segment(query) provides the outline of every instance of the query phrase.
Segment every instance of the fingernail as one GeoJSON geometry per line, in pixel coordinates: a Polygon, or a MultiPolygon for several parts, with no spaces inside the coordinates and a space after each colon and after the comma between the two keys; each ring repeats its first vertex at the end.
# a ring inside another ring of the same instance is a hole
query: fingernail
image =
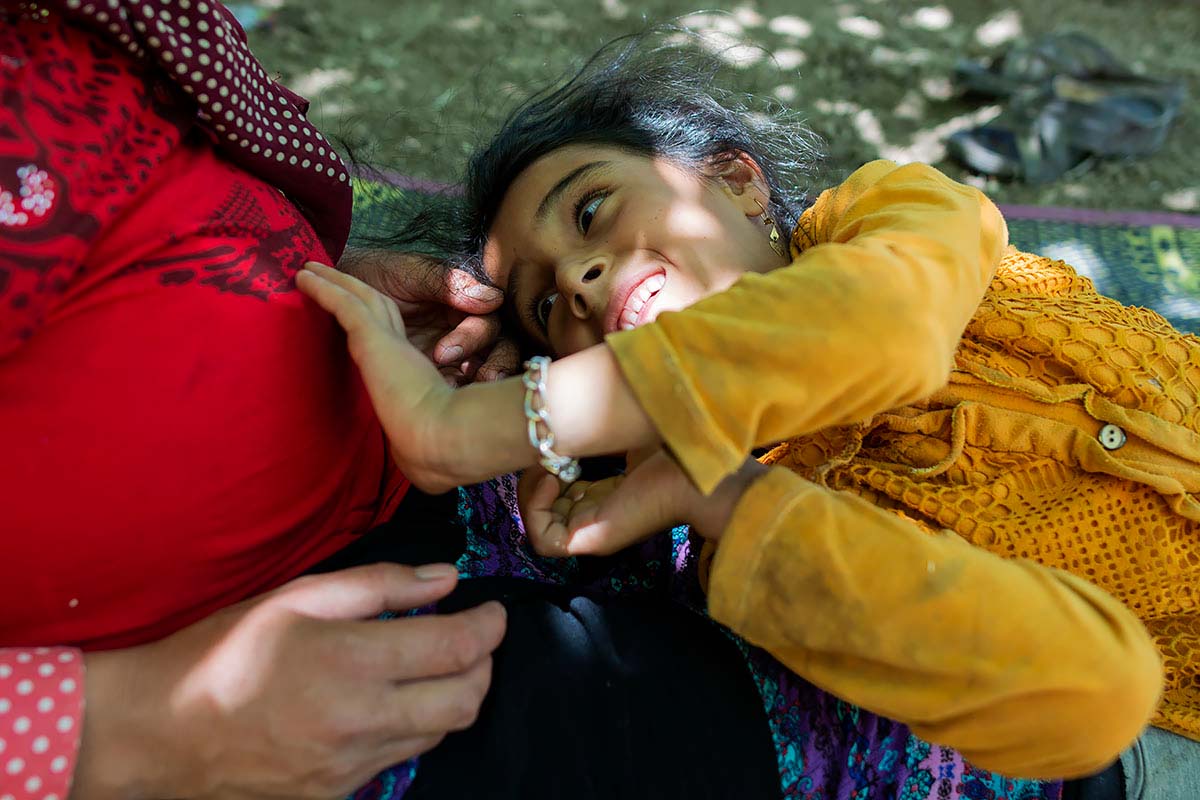
{"type": "Polygon", "coordinates": [[[457,569],[454,565],[445,563],[436,563],[418,566],[413,573],[418,579],[428,581],[441,580],[451,577],[456,577],[458,573],[457,569]]]}
{"type": "Polygon", "coordinates": [[[305,262],[304,267],[310,269],[328,269],[332,268],[327,265],[320,262],[313,261],[305,262]]]}
{"type": "Polygon", "coordinates": [[[442,350],[441,354],[438,358],[439,362],[445,364],[457,361],[463,356],[464,350],[461,346],[454,345],[446,348],[442,350]]]}
{"type": "Polygon", "coordinates": [[[465,287],[464,292],[470,297],[477,300],[490,301],[498,298],[502,296],[502,292],[496,288],[477,283],[472,283],[465,287]]]}

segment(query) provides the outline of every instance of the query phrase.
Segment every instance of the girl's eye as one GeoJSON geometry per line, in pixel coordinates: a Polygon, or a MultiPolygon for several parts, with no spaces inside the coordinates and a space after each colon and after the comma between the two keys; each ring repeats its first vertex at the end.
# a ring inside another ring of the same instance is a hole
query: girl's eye
{"type": "Polygon", "coordinates": [[[606,195],[602,195],[586,196],[581,200],[576,209],[576,215],[577,223],[581,232],[586,235],[599,208],[605,199],[606,195]]]}
{"type": "Polygon", "coordinates": [[[558,298],[558,293],[552,293],[547,295],[536,303],[534,316],[539,326],[544,330],[548,328],[550,316],[554,305],[558,298]]]}

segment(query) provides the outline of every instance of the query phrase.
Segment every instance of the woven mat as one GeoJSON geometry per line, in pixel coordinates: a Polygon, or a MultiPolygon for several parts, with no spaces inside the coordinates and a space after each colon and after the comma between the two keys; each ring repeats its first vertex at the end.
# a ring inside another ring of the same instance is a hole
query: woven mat
{"type": "Polygon", "coordinates": [[[1010,241],[1020,249],[1063,260],[1094,281],[1099,291],[1126,304],[1147,307],[1160,313],[1182,331],[1200,334],[1200,219],[1193,225],[1190,220],[1146,220],[1136,224],[1130,221],[1081,222],[1058,219],[1018,218],[1009,220],[1010,241]]]}
{"type": "MultiPolygon", "coordinates": [[[[1147,307],[1159,312],[1183,332],[1200,333],[1200,218],[1181,214],[1101,212],[1073,209],[1022,207],[1005,207],[1011,242],[1020,249],[1065,261],[1093,280],[1099,291],[1124,303],[1147,307]]],[[[397,223],[388,210],[387,195],[397,191],[423,192],[437,189],[412,180],[403,190],[360,179],[355,181],[355,233],[368,234],[387,230],[397,223]]]]}

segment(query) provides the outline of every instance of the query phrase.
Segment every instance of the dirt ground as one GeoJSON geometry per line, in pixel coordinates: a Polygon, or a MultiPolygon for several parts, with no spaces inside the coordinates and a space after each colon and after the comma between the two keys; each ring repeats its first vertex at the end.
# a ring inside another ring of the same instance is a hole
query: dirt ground
{"type": "MultiPolygon", "coordinates": [[[[1176,0],[858,0],[753,0],[725,5],[721,11],[698,11],[694,0],[449,0],[258,0],[233,6],[250,25],[251,42],[266,67],[313,101],[312,119],[326,131],[345,140],[370,162],[413,176],[451,183],[459,175],[465,154],[492,131],[512,104],[578,64],[604,42],[654,22],[673,20],[701,31],[729,58],[736,89],[795,108],[826,141],[830,168],[835,174],[880,156],[933,163],[963,180],[970,176],[944,157],[945,134],[986,120],[997,108],[963,101],[950,81],[955,61],[1001,52],[1009,43],[1050,31],[1081,30],[1103,42],[1123,60],[1150,75],[1183,79],[1194,97],[1200,85],[1200,7],[1176,0]]],[[[970,178],[1000,202],[1116,209],[1162,209],[1200,213],[1200,161],[1193,154],[1200,137],[1200,106],[1189,101],[1162,151],[1145,159],[1101,163],[1086,172],[1041,187],[970,178]]]]}

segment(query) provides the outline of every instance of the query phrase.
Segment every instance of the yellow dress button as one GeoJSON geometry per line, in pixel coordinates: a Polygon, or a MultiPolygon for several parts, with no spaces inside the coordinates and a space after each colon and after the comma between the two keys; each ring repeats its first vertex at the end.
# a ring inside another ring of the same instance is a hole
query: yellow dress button
{"type": "Polygon", "coordinates": [[[1127,442],[1127,437],[1124,431],[1119,426],[1112,424],[1106,424],[1099,431],[1098,438],[1103,447],[1108,450],[1115,450],[1120,448],[1127,442]]]}

